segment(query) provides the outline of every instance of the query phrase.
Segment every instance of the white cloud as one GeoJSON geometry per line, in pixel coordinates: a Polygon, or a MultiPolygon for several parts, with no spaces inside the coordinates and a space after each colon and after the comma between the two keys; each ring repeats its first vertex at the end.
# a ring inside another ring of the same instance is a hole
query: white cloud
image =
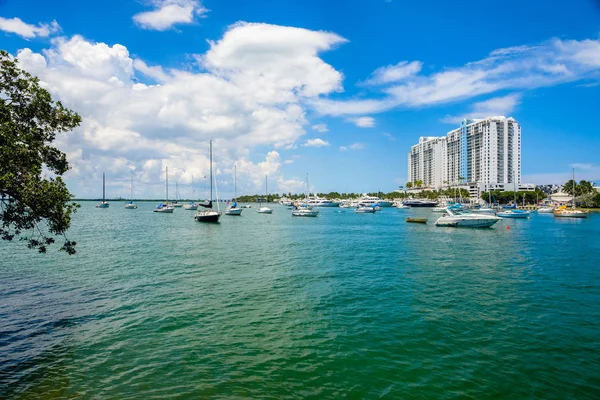
{"type": "Polygon", "coordinates": [[[309,139],[302,145],[305,147],[320,147],[329,146],[330,144],[326,141],[323,140],[319,138],[315,138],[317,139],[309,139]]]}
{"type": "Polygon", "coordinates": [[[359,117],[353,118],[355,117],[351,118],[348,118],[347,121],[354,123],[357,127],[366,128],[371,128],[375,126],[375,122],[374,118],[370,117],[359,117]]]}
{"type": "Polygon", "coordinates": [[[577,170],[592,170],[597,169],[595,170],[600,170],[600,166],[597,166],[591,163],[573,163],[575,164],[570,164],[569,166],[577,170]]]}
{"type": "Polygon", "coordinates": [[[363,143],[357,142],[347,146],[340,146],[339,150],[343,152],[350,150],[361,150],[365,148],[365,146],[363,143]]]}
{"type": "MultiPolygon", "coordinates": [[[[79,197],[97,197],[99,177],[103,171],[111,175],[110,186],[122,188],[124,196],[128,193],[130,170],[135,174],[136,191],[140,196],[155,197],[163,194],[164,166],[169,166],[170,181],[178,182],[182,191],[191,183],[192,176],[199,178],[207,174],[208,139],[214,138],[215,159],[220,192],[233,191],[233,165],[238,164],[238,191],[254,193],[264,187],[264,175],[268,175],[275,191],[282,176],[278,148],[293,148],[304,134],[307,124],[303,99],[339,89],[342,75],[318,57],[318,53],[345,40],[329,33],[261,24],[239,24],[231,27],[218,42],[213,42],[207,54],[198,56],[205,68],[198,72],[148,65],[141,59],[133,60],[128,49],[120,44],[95,43],[80,36],[53,39],[49,48],[39,53],[26,48],[19,51],[17,56],[22,67],[40,78],[41,83],[58,100],[81,115],[84,123],[77,130],[57,136],[57,146],[66,152],[73,169],[67,173],[67,182],[79,197]],[[135,74],[143,74],[160,83],[156,85],[139,83],[135,74]],[[257,91],[249,76],[260,76],[264,85],[257,91]],[[254,59],[255,63],[235,63],[238,56],[254,59]],[[254,156],[262,151],[266,154],[263,161],[255,161],[254,156]],[[323,73],[314,73],[315,67],[323,73]],[[266,56],[270,61],[263,65],[266,56]],[[276,99],[269,97],[274,92],[276,99]]],[[[310,145],[322,145],[327,142],[312,140],[310,145]]]]}
{"type": "Polygon", "coordinates": [[[502,97],[498,97],[479,102],[473,104],[471,112],[462,116],[446,116],[441,121],[446,123],[455,124],[459,124],[464,118],[473,119],[481,119],[492,116],[509,116],[520,103],[522,96],[520,93],[514,93],[502,97]]]}
{"type": "Polygon", "coordinates": [[[189,24],[194,22],[195,18],[203,15],[208,11],[199,0],[153,0],[149,2],[154,7],[153,11],[142,12],[134,15],[133,19],[136,24],[145,29],[163,31],[169,29],[175,25],[180,24],[189,24]]]}
{"type": "Polygon", "coordinates": [[[288,159],[289,160],[285,160],[284,163],[284,164],[288,165],[294,163],[294,160],[288,159]]]}
{"type": "Polygon", "coordinates": [[[57,32],[60,28],[57,22],[53,21],[49,24],[41,23],[37,25],[28,24],[17,18],[6,18],[0,17],[0,30],[11,33],[14,33],[26,39],[30,39],[36,37],[46,37],[53,33],[57,32]]]}
{"type": "Polygon", "coordinates": [[[596,76],[600,73],[600,39],[572,40],[553,39],[535,46],[520,46],[494,50],[486,58],[457,67],[451,67],[429,75],[416,74],[406,76],[401,83],[388,86],[383,89],[383,97],[378,93],[378,99],[364,99],[334,100],[323,98],[311,100],[311,106],[321,114],[334,115],[346,115],[382,112],[397,107],[413,108],[453,102],[505,90],[528,90],[581,80],[596,76]]]}
{"type": "Polygon", "coordinates": [[[330,131],[329,130],[326,124],[315,124],[317,125],[313,125],[312,128],[314,130],[322,133],[326,132],[330,131]]]}
{"type": "Polygon", "coordinates": [[[373,85],[378,85],[401,81],[407,78],[418,74],[421,70],[423,63],[419,61],[414,61],[410,62],[406,61],[402,61],[395,65],[389,65],[376,69],[368,80],[363,83],[373,85]]]}
{"type": "Polygon", "coordinates": [[[396,139],[396,137],[391,134],[387,132],[385,132],[381,134],[383,135],[389,139],[391,141],[395,141],[396,139]]]}

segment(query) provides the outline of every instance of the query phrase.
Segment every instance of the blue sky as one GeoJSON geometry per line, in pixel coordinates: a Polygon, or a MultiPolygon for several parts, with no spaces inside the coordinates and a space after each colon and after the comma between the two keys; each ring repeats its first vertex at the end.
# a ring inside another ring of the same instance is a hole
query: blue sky
{"type": "Polygon", "coordinates": [[[197,193],[202,196],[207,167],[208,139],[214,140],[218,187],[222,197],[231,197],[233,189],[233,164],[237,165],[239,193],[264,192],[264,176],[269,175],[269,191],[300,192],[307,172],[312,190],[349,192],[390,191],[407,181],[407,152],[420,136],[439,136],[456,127],[461,117],[514,116],[523,127],[523,181],[537,183],[559,183],[568,178],[574,165],[578,179],[600,180],[600,130],[596,121],[600,94],[600,3],[594,1],[546,2],[452,2],[354,1],[263,1],[131,0],[35,2],[0,1],[0,47],[19,57],[22,67],[37,75],[54,96],[81,114],[85,122],[76,131],[60,137],[56,144],[66,152],[73,168],[66,177],[69,188],[79,197],[99,197],[102,171],[106,171],[108,196],[127,196],[132,174],[138,197],[161,197],[164,186],[164,167],[168,165],[170,183],[178,182],[182,196],[192,195],[192,177],[197,193]]]}

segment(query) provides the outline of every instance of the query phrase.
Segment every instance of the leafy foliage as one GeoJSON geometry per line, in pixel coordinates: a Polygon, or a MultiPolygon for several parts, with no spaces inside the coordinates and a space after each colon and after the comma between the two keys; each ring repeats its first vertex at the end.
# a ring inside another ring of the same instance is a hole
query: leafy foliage
{"type": "MultiPolygon", "coordinates": [[[[56,235],[65,235],[70,225],[71,216],[77,207],[72,201],[72,197],[61,177],[69,168],[65,154],[50,145],[55,139],[57,134],[72,130],[82,122],[80,116],[52,99],[50,93],[41,87],[38,79],[19,68],[15,59],[5,51],[0,50],[0,217],[1,221],[0,234],[3,240],[12,240],[16,237],[27,242],[27,247],[46,253],[47,246],[54,243],[56,235]]],[[[74,255],[76,243],[65,238],[61,250],[74,255]]]]}

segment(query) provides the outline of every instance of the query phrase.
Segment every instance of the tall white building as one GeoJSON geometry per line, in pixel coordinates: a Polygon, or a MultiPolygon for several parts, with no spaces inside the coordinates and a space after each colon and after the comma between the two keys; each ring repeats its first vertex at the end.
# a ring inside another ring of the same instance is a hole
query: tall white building
{"type": "Polygon", "coordinates": [[[521,128],[515,119],[502,117],[489,117],[482,120],[463,120],[460,127],[447,133],[445,137],[421,137],[418,144],[412,146],[408,156],[409,182],[422,181],[424,186],[434,189],[460,184],[475,185],[481,190],[495,189],[508,190],[518,189],[521,181],[521,128]]]}

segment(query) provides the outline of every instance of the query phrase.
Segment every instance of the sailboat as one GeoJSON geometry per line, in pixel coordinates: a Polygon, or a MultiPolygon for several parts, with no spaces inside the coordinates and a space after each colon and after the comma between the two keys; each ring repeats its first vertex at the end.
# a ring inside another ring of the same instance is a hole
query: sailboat
{"type": "MultiPolygon", "coordinates": [[[[187,210],[197,210],[198,206],[198,204],[194,201],[192,201],[188,203],[183,205],[184,209],[187,210]]],[[[195,192],[193,180],[193,174],[192,177],[192,181],[193,197],[195,200],[195,192]]]]}
{"type": "Polygon", "coordinates": [[[234,166],[234,195],[233,204],[225,210],[225,215],[241,216],[243,209],[237,207],[237,168],[235,164],[234,166]]]}
{"type": "Polygon", "coordinates": [[[168,198],[168,167],[166,167],[166,200],[165,202],[160,204],[153,210],[154,212],[163,213],[173,213],[174,209],[173,207],[169,205],[168,198]]]}
{"type": "Polygon", "coordinates": [[[514,188],[514,208],[512,209],[505,210],[496,214],[498,217],[516,219],[524,219],[529,218],[530,213],[525,210],[520,210],[516,208],[517,204],[516,193],[516,173],[515,171],[513,180],[514,188]]]}
{"type": "MultiPolygon", "coordinates": [[[[273,210],[265,206],[266,207],[262,207],[262,205],[257,211],[258,213],[267,214],[272,214],[273,210]]],[[[266,200],[268,203],[268,190],[267,181],[267,177],[265,174],[265,187],[266,189],[265,194],[266,200]]]]}
{"type": "Polygon", "coordinates": [[[105,202],[105,175],[103,172],[103,192],[102,201],[100,204],[96,205],[96,208],[109,208],[109,204],[106,200],[105,202]]]}
{"type": "Polygon", "coordinates": [[[564,205],[553,211],[553,215],[556,217],[567,218],[587,218],[588,214],[586,211],[580,210],[575,209],[575,197],[576,185],[574,171],[573,167],[573,187],[572,206],[570,210],[564,205]]]}
{"type": "Polygon", "coordinates": [[[208,203],[200,203],[198,209],[198,210],[194,216],[194,219],[199,222],[207,222],[218,223],[221,215],[219,208],[219,203],[217,198],[217,211],[212,210],[213,184],[213,176],[212,172],[213,168],[212,161],[212,140],[210,140],[210,150],[209,154],[210,170],[210,198],[208,203]],[[200,206],[205,208],[205,210],[200,210],[200,206]]]}
{"type": "Polygon", "coordinates": [[[125,204],[125,209],[137,209],[137,204],[133,202],[133,176],[131,176],[131,195],[130,200],[129,202],[125,204]]]}
{"type": "Polygon", "coordinates": [[[291,214],[293,215],[291,216],[304,217],[317,217],[320,211],[311,209],[309,205],[308,204],[308,197],[307,193],[309,189],[308,180],[308,173],[306,176],[306,180],[307,192],[305,192],[305,206],[297,206],[297,209],[293,210],[291,214]]]}
{"type": "Polygon", "coordinates": [[[176,181],[176,192],[175,196],[176,198],[171,204],[171,206],[179,208],[182,207],[183,204],[179,203],[178,202],[180,196],[179,195],[178,184],[176,181]]]}

